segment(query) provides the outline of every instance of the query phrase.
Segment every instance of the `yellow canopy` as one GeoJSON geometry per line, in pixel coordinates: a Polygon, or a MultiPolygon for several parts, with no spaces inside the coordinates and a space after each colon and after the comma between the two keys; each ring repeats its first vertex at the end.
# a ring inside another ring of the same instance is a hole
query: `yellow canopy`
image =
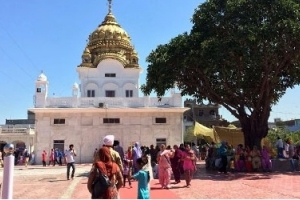
{"type": "Polygon", "coordinates": [[[194,131],[194,136],[200,136],[202,137],[209,142],[210,142],[214,141],[212,142],[219,143],[220,141],[219,137],[213,130],[213,129],[206,127],[197,122],[195,122],[194,131]]]}
{"type": "Polygon", "coordinates": [[[199,135],[195,136],[192,131],[189,132],[187,131],[184,137],[184,141],[187,142],[194,142],[194,141],[199,139],[203,139],[209,143],[210,143],[214,140],[209,136],[205,136],[199,135]]]}
{"type": "Polygon", "coordinates": [[[244,144],[244,136],[242,131],[241,128],[235,128],[231,126],[232,127],[224,127],[214,126],[213,129],[215,133],[219,136],[221,140],[226,141],[227,141],[228,144],[233,145],[233,147],[235,147],[239,144],[244,144]]]}

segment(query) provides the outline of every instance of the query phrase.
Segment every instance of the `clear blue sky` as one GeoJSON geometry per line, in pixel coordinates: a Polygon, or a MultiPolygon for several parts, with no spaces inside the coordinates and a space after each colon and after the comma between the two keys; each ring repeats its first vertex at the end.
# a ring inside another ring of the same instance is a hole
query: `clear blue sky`
{"type": "MultiPolygon", "coordinates": [[[[28,108],[33,108],[33,97],[35,90],[35,81],[42,69],[49,79],[49,95],[64,96],[70,96],[73,83],[79,81],[76,68],[81,62],[81,56],[86,44],[89,34],[93,32],[103,20],[108,11],[107,0],[35,0],[25,1],[12,0],[1,2],[0,13],[0,124],[4,124],[6,119],[17,119],[26,118],[28,108]]],[[[144,70],[140,78],[141,84],[145,82],[147,64],[145,60],[147,56],[157,45],[167,43],[172,38],[185,31],[189,31],[192,26],[190,20],[195,8],[204,1],[192,0],[113,0],[113,12],[118,22],[127,32],[131,36],[132,42],[139,54],[140,64],[144,70]]],[[[288,91],[273,109],[269,121],[276,117],[280,117],[285,120],[299,117],[299,111],[300,87],[288,91]]],[[[236,119],[222,107],[219,112],[227,120],[232,121],[236,119]]]]}

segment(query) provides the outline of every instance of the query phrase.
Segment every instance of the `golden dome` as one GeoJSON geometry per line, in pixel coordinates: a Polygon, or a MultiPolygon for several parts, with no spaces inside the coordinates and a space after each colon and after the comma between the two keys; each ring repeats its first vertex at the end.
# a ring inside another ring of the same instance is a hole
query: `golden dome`
{"type": "Polygon", "coordinates": [[[96,68],[99,63],[103,60],[109,58],[115,59],[119,61],[123,64],[124,68],[140,68],[138,62],[138,56],[131,43],[130,37],[127,33],[117,22],[115,17],[111,11],[111,3],[110,1],[109,13],[105,16],[104,20],[93,33],[90,34],[88,43],[86,47],[82,56],[82,64],[78,67],[89,67],[96,68]]]}

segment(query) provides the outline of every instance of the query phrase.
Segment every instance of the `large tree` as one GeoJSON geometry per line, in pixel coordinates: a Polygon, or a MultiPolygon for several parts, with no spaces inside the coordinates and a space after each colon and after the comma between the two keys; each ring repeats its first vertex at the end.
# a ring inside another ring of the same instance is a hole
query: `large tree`
{"type": "Polygon", "coordinates": [[[192,96],[201,101],[205,99],[223,106],[240,121],[245,139],[245,145],[251,146],[255,145],[260,146],[260,141],[268,134],[268,121],[272,107],[285,93],[288,88],[292,88],[299,83],[300,77],[300,0],[210,0],[198,6],[192,18],[193,26],[190,32],[183,33],[172,39],[168,44],[160,45],[154,50],[150,54],[147,58],[148,65],[146,83],[141,88],[145,94],[149,94],[153,91],[159,96],[163,96],[168,89],[173,88],[175,83],[182,92],[182,95],[192,96]]]}

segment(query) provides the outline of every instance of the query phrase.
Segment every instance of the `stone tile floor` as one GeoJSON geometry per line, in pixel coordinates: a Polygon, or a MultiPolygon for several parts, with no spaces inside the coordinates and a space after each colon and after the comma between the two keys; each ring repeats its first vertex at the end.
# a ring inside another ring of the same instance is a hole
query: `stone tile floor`
{"type": "MultiPolygon", "coordinates": [[[[190,188],[184,188],[184,181],[177,185],[173,185],[172,189],[166,190],[161,189],[157,180],[153,180],[151,184],[151,196],[154,200],[155,198],[174,199],[182,198],[218,199],[227,199],[231,198],[236,199],[300,199],[300,192],[299,188],[300,182],[300,172],[285,172],[281,173],[277,172],[269,173],[235,173],[226,175],[213,171],[205,171],[204,164],[200,162],[199,169],[195,175],[190,188]]],[[[13,198],[18,199],[71,199],[89,199],[90,196],[86,188],[87,176],[91,166],[90,164],[84,165],[76,165],[76,177],[70,181],[66,180],[66,166],[44,167],[37,165],[38,166],[29,166],[27,169],[23,166],[16,166],[14,172],[14,187],[13,198]]],[[[137,190],[137,183],[135,181],[132,189],[122,188],[120,192],[121,198],[136,198],[137,190]]],[[[0,169],[0,182],[2,182],[3,173],[3,169],[0,169]]]]}

